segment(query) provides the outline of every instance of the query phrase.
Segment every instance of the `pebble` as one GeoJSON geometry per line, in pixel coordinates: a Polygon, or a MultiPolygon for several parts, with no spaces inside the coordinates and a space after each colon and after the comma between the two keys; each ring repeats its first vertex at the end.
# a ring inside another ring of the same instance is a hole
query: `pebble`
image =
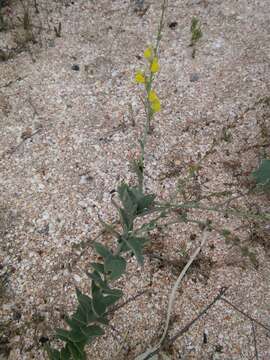
{"type": "Polygon", "coordinates": [[[90,180],[93,180],[93,177],[89,175],[82,175],[80,178],[80,184],[85,184],[92,181],[90,180]]]}
{"type": "Polygon", "coordinates": [[[173,30],[177,27],[178,23],[177,21],[173,21],[169,23],[168,26],[169,28],[173,30]]]}
{"type": "Polygon", "coordinates": [[[81,281],[81,277],[76,274],[74,274],[74,278],[76,282],[80,282],[81,281]]]}
{"type": "Polygon", "coordinates": [[[224,40],[221,38],[217,39],[212,45],[212,46],[214,49],[218,49],[222,47],[224,43],[224,40]]]}
{"type": "Polygon", "coordinates": [[[79,65],[77,64],[73,64],[71,68],[71,69],[75,71],[79,71],[80,69],[79,65]]]}
{"type": "Polygon", "coordinates": [[[53,48],[51,47],[55,47],[55,41],[53,39],[49,39],[48,42],[48,47],[53,48]]]}
{"type": "Polygon", "coordinates": [[[199,79],[199,75],[196,73],[194,73],[190,75],[190,81],[193,82],[197,82],[199,79]]]}

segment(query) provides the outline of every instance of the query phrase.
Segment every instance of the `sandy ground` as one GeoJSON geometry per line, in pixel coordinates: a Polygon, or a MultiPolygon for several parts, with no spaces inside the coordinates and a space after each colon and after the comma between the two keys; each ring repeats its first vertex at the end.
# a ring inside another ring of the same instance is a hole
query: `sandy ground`
{"type": "MultiPolygon", "coordinates": [[[[101,0],[95,1],[39,2],[40,14],[33,14],[36,24],[42,23],[43,29],[36,37],[37,42],[7,61],[0,62],[0,173],[1,271],[9,273],[6,291],[1,300],[1,360],[46,359],[41,344],[53,335],[53,328],[63,325],[63,314],[72,311],[76,303],[74,286],[89,292],[89,282],[85,274],[95,254],[89,247],[79,259],[79,251],[73,246],[99,233],[98,213],[108,221],[116,217],[110,202],[110,193],[122,179],[134,183],[134,176],[129,170],[129,161],[138,150],[137,138],[141,131],[144,117],[140,101],[140,88],[133,83],[134,70],[143,67],[142,53],[147,44],[153,41],[159,20],[161,1],[143,3],[144,15],[137,11],[136,1],[101,0]],[[61,37],[56,37],[52,27],[62,23],[61,37]]],[[[160,54],[161,71],[155,86],[162,100],[162,111],[156,117],[153,131],[147,147],[146,187],[161,199],[168,198],[175,190],[177,179],[185,174],[188,167],[210,148],[213,140],[229,134],[229,140],[219,142],[214,153],[207,158],[197,182],[189,191],[247,191],[249,173],[257,167],[263,149],[269,156],[269,146],[263,146],[270,133],[270,108],[264,100],[269,94],[270,21],[268,0],[176,0],[169,2],[160,54]],[[191,58],[190,26],[193,15],[200,19],[203,36],[196,46],[195,60],[191,58]]],[[[212,231],[198,262],[186,276],[177,297],[170,334],[174,334],[200,312],[218,293],[221,287],[228,286],[226,298],[242,310],[265,325],[270,327],[270,303],[269,224],[256,224],[222,216],[199,214],[200,219],[208,216],[221,226],[236,231],[242,245],[227,244],[223,237],[212,231]],[[245,246],[257,256],[254,262],[244,254],[245,246]]],[[[169,292],[180,270],[176,267],[147,259],[142,270],[131,257],[128,262],[128,273],[118,282],[127,299],[143,290],[150,290],[115,313],[105,336],[94,343],[88,350],[88,359],[132,359],[159,338],[164,322],[169,292]]],[[[222,359],[226,360],[255,359],[270,359],[270,332],[254,322],[255,337],[252,330],[252,322],[224,302],[220,301],[184,335],[177,340],[168,353],[171,359],[222,359]]],[[[183,253],[189,253],[200,242],[200,230],[190,225],[179,225],[153,235],[152,251],[178,263],[183,253]]],[[[18,42],[18,29],[0,33],[0,46],[13,48],[18,42]]],[[[269,210],[269,198],[249,196],[243,203],[250,208],[269,210]]],[[[104,237],[104,243],[111,243],[111,239],[104,237]]],[[[14,4],[14,13],[20,9],[14,4]]]]}

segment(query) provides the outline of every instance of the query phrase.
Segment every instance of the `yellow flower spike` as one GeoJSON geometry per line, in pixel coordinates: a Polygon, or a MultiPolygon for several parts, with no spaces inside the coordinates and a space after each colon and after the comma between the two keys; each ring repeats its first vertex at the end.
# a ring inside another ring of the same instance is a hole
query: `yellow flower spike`
{"type": "Polygon", "coordinates": [[[159,112],[161,109],[161,105],[159,100],[158,99],[154,100],[151,104],[151,108],[153,112],[159,112]]]}
{"type": "Polygon", "coordinates": [[[156,102],[154,101],[159,100],[157,95],[155,91],[153,90],[151,90],[148,95],[148,98],[150,102],[156,102]]]}
{"type": "Polygon", "coordinates": [[[152,56],[152,50],[149,46],[144,52],[144,56],[147,60],[151,60],[152,56]]]}
{"type": "Polygon", "coordinates": [[[146,79],[144,73],[141,71],[137,71],[135,75],[135,81],[138,83],[145,83],[146,81],[146,79]]]}
{"type": "Polygon", "coordinates": [[[154,57],[153,61],[152,61],[150,69],[151,73],[157,73],[159,71],[160,67],[158,62],[158,58],[156,57],[154,57]]]}

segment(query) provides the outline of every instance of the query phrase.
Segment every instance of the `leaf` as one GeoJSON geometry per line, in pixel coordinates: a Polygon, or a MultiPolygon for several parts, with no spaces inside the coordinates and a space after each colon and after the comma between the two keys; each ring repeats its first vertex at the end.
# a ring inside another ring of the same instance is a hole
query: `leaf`
{"type": "Polygon", "coordinates": [[[121,235],[114,229],[114,226],[103,221],[99,215],[98,217],[100,222],[103,226],[105,230],[109,233],[110,233],[116,237],[116,238],[121,235]]]}
{"type": "Polygon", "coordinates": [[[142,193],[141,189],[135,187],[131,189],[131,191],[133,195],[136,200],[137,206],[137,215],[144,213],[144,212],[150,208],[154,201],[155,197],[155,195],[154,194],[150,194],[146,195],[142,193]]]}
{"type": "MultiPolygon", "coordinates": [[[[81,293],[79,289],[76,288],[76,292],[77,298],[83,312],[84,319],[86,320],[86,325],[91,321],[93,320],[92,303],[92,299],[88,296],[81,293]]],[[[79,308],[78,309],[79,311],[79,308]]]]}
{"type": "Polygon", "coordinates": [[[79,306],[76,311],[74,315],[73,314],[72,319],[76,320],[78,322],[82,325],[87,326],[88,322],[88,318],[87,313],[86,314],[82,306],[79,305],[79,306]]]}
{"type": "Polygon", "coordinates": [[[61,350],[60,355],[60,359],[63,360],[69,360],[71,358],[71,354],[69,350],[68,349],[67,345],[61,350]]]}
{"type": "Polygon", "coordinates": [[[131,187],[133,188],[129,188],[130,196],[136,204],[137,206],[137,214],[140,214],[151,206],[155,198],[155,196],[154,194],[150,194],[146,195],[142,192],[141,188],[135,187],[131,187]]]}
{"type": "Polygon", "coordinates": [[[155,199],[155,195],[151,194],[145,195],[142,191],[141,186],[137,187],[129,187],[126,183],[122,183],[118,188],[118,192],[123,208],[119,208],[119,212],[123,228],[126,233],[133,229],[133,223],[136,216],[145,213],[145,211],[149,209],[155,199]]]}
{"type": "Polygon", "coordinates": [[[81,326],[86,326],[91,322],[96,321],[103,324],[108,324],[108,320],[107,319],[103,317],[98,317],[93,311],[91,307],[92,317],[93,318],[88,321],[86,320],[85,315],[82,309],[83,308],[78,308],[76,312],[72,317],[72,320],[74,320],[81,324],[81,326]]]}
{"type": "Polygon", "coordinates": [[[132,192],[131,192],[129,187],[126,183],[122,183],[118,188],[117,192],[118,192],[120,199],[126,213],[134,216],[136,213],[137,208],[137,204],[135,200],[134,202],[134,196],[132,196],[132,192]]]}
{"type": "Polygon", "coordinates": [[[65,330],[60,328],[57,328],[56,331],[56,337],[60,339],[60,340],[67,341],[71,340],[70,335],[70,331],[65,330]]]}
{"type": "Polygon", "coordinates": [[[123,228],[126,233],[132,230],[133,228],[133,223],[135,218],[134,216],[129,214],[129,213],[125,211],[125,209],[120,208],[119,211],[120,220],[123,228]]]}
{"type": "Polygon", "coordinates": [[[120,246],[120,253],[124,253],[130,251],[130,249],[127,244],[123,239],[125,236],[121,236],[118,240],[118,242],[120,246]]]}
{"type": "Polygon", "coordinates": [[[106,305],[103,301],[103,298],[96,296],[97,297],[93,297],[92,303],[92,307],[93,311],[96,315],[100,317],[100,316],[104,314],[106,310],[106,305]]]}
{"type": "Polygon", "coordinates": [[[94,246],[97,253],[104,258],[108,257],[106,256],[111,256],[112,254],[110,250],[106,247],[100,243],[96,242],[94,242],[94,246]]]}
{"type": "Polygon", "coordinates": [[[51,348],[50,346],[46,345],[45,348],[46,351],[50,360],[61,360],[61,356],[60,358],[61,353],[57,350],[51,348]]]}
{"type": "Polygon", "coordinates": [[[96,284],[97,285],[101,288],[106,288],[107,286],[106,282],[101,278],[100,274],[96,271],[87,274],[96,284]]]}
{"type": "Polygon", "coordinates": [[[104,264],[100,263],[91,263],[91,265],[94,269],[95,270],[100,273],[104,274],[105,272],[104,268],[104,264]]]}
{"type": "Polygon", "coordinates": [[[94,313],[98,317],[103,315],[105,313],[106,309],[106,305],[103,300],[103,296],[100,289],[95,283],[96,282],[92,282],[92,309],[94,313]]]}
{"type": "Polygon", "coordinates": [[[257,184],[264,187],[266,189],[270,188],[270,159],[263,159],[258,169],[252,173],[255,179],[257,184]]]}
{"type": "Polygon", "coordinates": [[[87,360],[86,355],[82,347],[81,347],[77,344],[70,342],[67,345],[69,352],[70,350],[71,355],[71,359],[76,360],[87,360]]]}
{"type": "Polygon", "coordinates": [[[99,336],[103,335],[104,332],[102,328],[101,328],[97,325],[93,325],[86,327],[84,326],[80,328],[77,327],[72,329],[73,330],[69,332],[69,339],[74,343],[80,343],[85,345],[86,344],[92,341],[93,338],[99,336]]]}
{"type": "MultiPolygon", "coordinates": [[[[104,323],[103,319],[99,319],[100,314],[93,310],[93,301],[89,296],[82,294],[77,288],[77,297],[79,294],[78,300],[80,304],[76,312],[73,316],[72,319],[78,322],[81,322],[82,325],[87,326],[90,322],[97,321],[104,323]]],[[[93,280],[92,284],[92,288],[94,286],[98,289],[99,289],[93,280]]],[[[98,304],[97,307],[99,307],[98,304]]]]}
{"type": "Polygon", "coordinates": [[[75,318],[73,317],[71,318],[67,317],[66,316],[65,321],[69,326],[72,330],[80,331],[81,328],[87,326],[83,324],[75,318]]]}
{"type": "Polygon", "coordinates": [[[119,297],[116,297],[112,295],[107,295],[109,296],[104,297],[103,301],[107,308],[108,307],[112,305],[118,301],[119,299],[119,297]]]}
{"type": "Polygon", "coordinates": [[[125,272],[126,268],[126,262],[124,258],[120,256],[110,256],[105,259],[104,268],[106,273],[110,275],[109,276],[110,280],[116,280],[121,277],[121,275],[125,272]]]}
{"type": "Polygon", "coordinates": [[[115,297],[119,298],[123,296],[123,292],[121,290],[117,289],[113,289],[107,288],[108,289],[103,289],[103,294],[110,295],[114,296],[115,297]]]}
{"type": "Polygon", "coordinates": [[[108,325],[109,324],[109,320],[105,317],[104,316],[102,317],[98,317],[96,321],[104,325],[108,325]]]}
{"type": "Polygon", "coordinates": [[[126,239],[124,239],[124,240],[130,249],[134,254],[137,260],[140,265],[143,265],[143,261],[144,261],[142,253],[143,252],[143,248],[148,239],[144,238],[141,238],[133,236],[131,236],[126,239]]]}
{"type": "Polygon", "coordinates": [[[78,330],[74,330],[70,331],[70,335],[69,335],[71,343],[82,343],[86,344],[88,340],[87,336],[84,334],[82,330],[84,328],[82,328],[78,330]]]}
{"type": "Polygon", "coordinates": [[[83,332],[87,338],[93,338],[98,336],[102,336],[104,333],[104,331],[100,326],[96,325],[92,325],[94,326],[90,326],[83,330],[83,332]]]}

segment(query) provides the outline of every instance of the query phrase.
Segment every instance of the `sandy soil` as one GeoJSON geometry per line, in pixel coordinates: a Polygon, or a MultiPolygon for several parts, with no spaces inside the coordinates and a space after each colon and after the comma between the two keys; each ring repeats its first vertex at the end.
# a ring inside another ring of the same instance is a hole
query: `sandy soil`
{"type": "MultiPolygon", "coordinates": [[[[108,221],[116,219],[110,193],[122,179],[134,183],[134,176],[129,169],[129,161],[138,151],[137,139],[142,129],[144,115],[140,100],[140,90],[133,80],[135,70],[143,66],[142,54],[145,47],[153,41],[159,21],[161,1],[144,2],[141,10],[136,1],[105,0],[91,1],[68,1],[57,2],[38,1],[39,15],[30,9],[34,24],[43,28],[32,28],[37,44],[27,43],[25,49],[13,53],[10,59],[0,62],[0,177],[1,195],[0,200],[1,272],[9,274],[5,292],[1,298],[1,360],[46,359],[41,344],[53,337],[54,327],[63,325],[63,314],[71,312],[76,303],[74,287],[89,291],[89,281],[85,273],[95,255],[89,247],[81,257],[76,245],[100,232],[97,213],[108,221]],[[52,29],[61,22],[61,37],[57,37],[52,29]]],[[[249,184],[248,175],[257,167],[263,150],[269,155],[270,107],[266,100],[269,95],[270,20],[268,0],[177,0],[169,2],[160,54],[161,71],[155,85],[162,102],[162,111],[157,115],[147,148],[146,165],[146,188],[165,200],[175,191],[177,180],[185,175],[188,167],[209,149],[214,139],[218,139],[216,152],[207,157],[197,181],[190,186],[189,192],[230,191],[234,194],[247,191],[249,184]],[[198,41],[194,60],[190,46],[190,25],[193,15],[200,20],[203,37],[198,41]]],[[[234,231],[240,239],[240,245],[225,241],[218,233],[212,232],[198,260],[185,277],[176,300],[173,322],[169,334],[173,335],[200,312],[219,292],[221,287],[229,286],[225,298],[266,326],[270,324],[270,305],[269,223],[258,224],[220,215],[199,213],[199,219],[210,217],[220,228],[225,227],[234,231]],[[246,249],[255,254],[255,259],[247,256],[246,249]]],[[[159,338],[164,323],[169,292],[180,271],[182,254],[190,254],[200,241],[200,232],[196,226],[182,224],[154,233],[150,251],[174,261],[176,265],[147,258],[144,268],[140,269],[133,258],[128,259],[128,273],[118,283],[127,299],[143,290],[149,291],[115,312],[105,336],[94,343],[88,350],[88,359],[132,359],[159,338]]],[[[184,335],[177,339],[168,353],[171,359],[220,359],[229,360],[270,359],[270,331],[254,322],[255,337],[251,321],[223,301],[219,301],[184,335]]],[[[24,42],[25,33],[20,27],[0,32],[0,49],[14,49],[24,42]]],[[[269,198],[249,196],[233,204],[251,209],[269,211],[269,198]]],[[[10,7],[14,17],[21,12],[20,5],[12,1],[10,7]]],[[[103,237],[104,243],[111,243],[111,238],[103,237]]]]}

